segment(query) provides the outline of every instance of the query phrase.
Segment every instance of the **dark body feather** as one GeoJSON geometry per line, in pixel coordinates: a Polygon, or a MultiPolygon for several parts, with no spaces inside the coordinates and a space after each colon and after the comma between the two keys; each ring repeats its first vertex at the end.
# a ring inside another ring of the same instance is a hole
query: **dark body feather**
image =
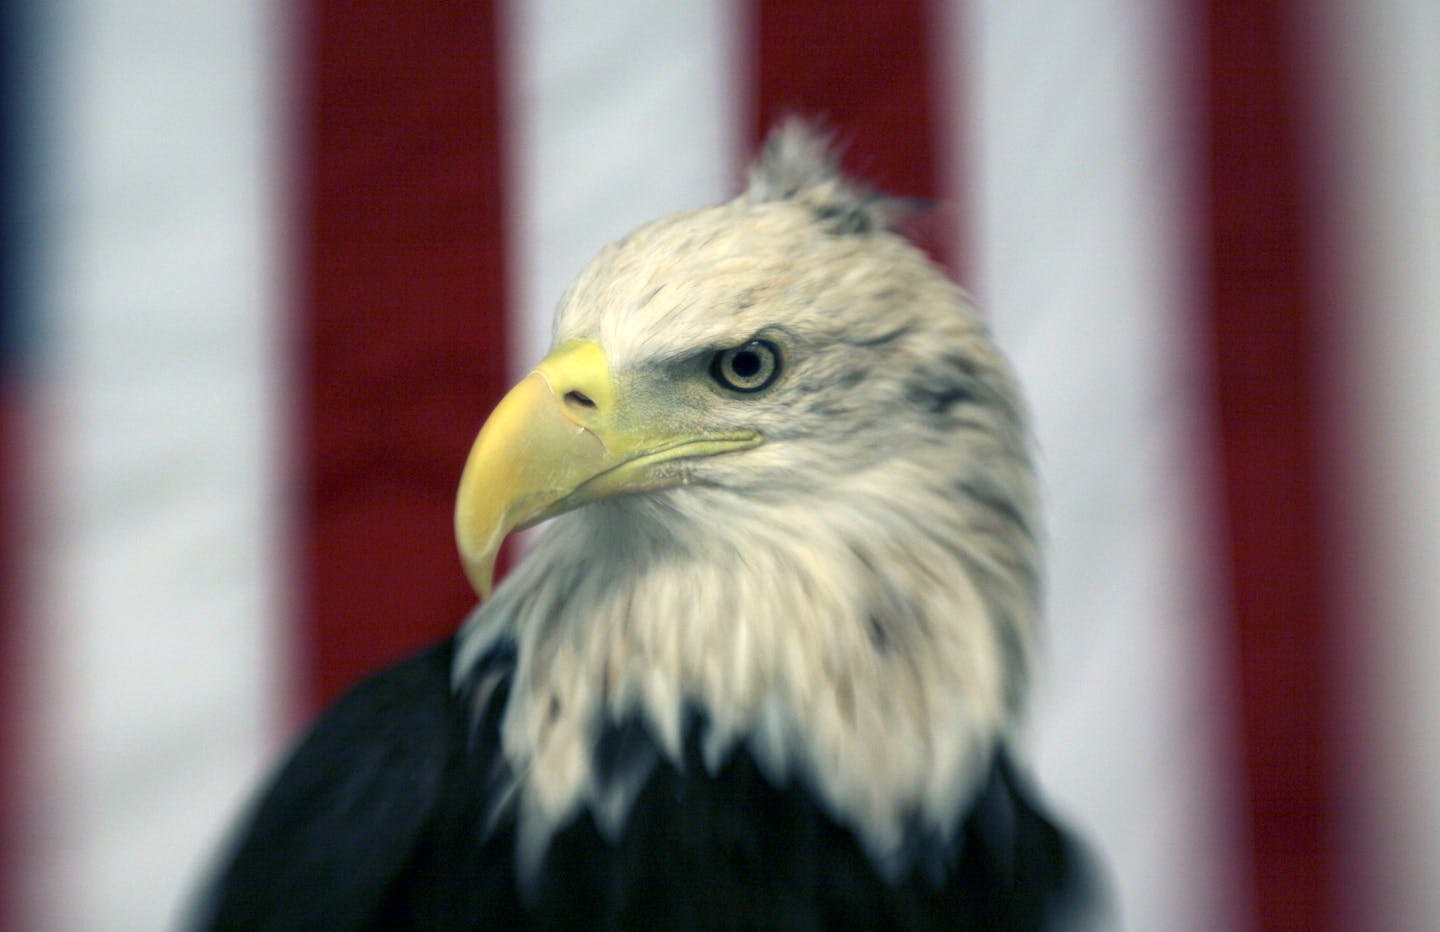
{"type": "Polygon", "coordinates": [[[948,848],[917,844],[915,869],[893,886],[880,878],[852,835],[830,817],[800,783],[774,787],[744,751],[736,751],[713,776],[704,767],[699,748],[704,719],[691,716],[683,768],[674,767],[658,755],[642,727],[620,725],[604,738],[611,767],[639,758],[656,762],[616,845],[604,839],[587,812],[554,835],[534,884],[524,896],[517,880],[514,813],[494,810],[495,797],[510,780],[497,741],[513,655],[493,650],[470,679],[492,691],[475,721],[471,698],[450,688],[452,644],[447,642],[359,685],[325,715],[264,792],[215,881],[196,926],[205,929],[470,929],[474,928],[697,929],[951,928],[1024,930],[1074,927],[1087,896],[1086,860],[1076,844],[1041,809],[1002,751],[948,848]]]}

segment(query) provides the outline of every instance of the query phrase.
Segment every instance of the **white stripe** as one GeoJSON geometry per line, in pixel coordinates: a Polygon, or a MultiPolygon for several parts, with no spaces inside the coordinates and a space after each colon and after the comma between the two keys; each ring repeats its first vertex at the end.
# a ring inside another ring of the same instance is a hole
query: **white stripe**
{"type": "Polygon", "coordinates": [[[1431,0],[1378,0],[1368,4],[1340,4],[1329,22],[1329,48],[1341,65],[1332,90],[1344,110],[1335,124],[1345,145],[1343,186],[1351,198],[1345,217],[1351,238],[1335,244],[1330,255],[1344,285],[1336,347],[1350,358],[1347,426],[1356,430],[1361,449],[1350,465],[1353,516],[1361,520],[1355,578],[1366,582],[1352,613],[1360,649],[1345,658],[1362,669],[1361,685],[1367,690],[1352,738],[1357,742],[1352,778],[1367,796],[1353,847],[1369,874],[1361,885],[1369,927],[1403,929],[1440,928],[1440,651],[1440,585],[1436,540],[1440,527],[1440,211],[1440,7],[1431,0]]]}
{"type": "Polygon", "coordinates": [[[1227,770],[1214,754],[1228,707],[1214,692],[1223,679],[1210,665],[1225,647],[1202,638],[1226,617],[1200,599],[1208,540],[1194,498],[1202,474],[1193,466],[1203,430],[1186,340],[1199,330],[1187,317],[1179,175],[1187,163],[1173,133],[1180,125],[1174,53],[1161,38],[1176,34],[1144,0],[1075,4],[986,0],[961,19],[950,59],[959,63],[974,117],[956,151],[969,147],[976,210],[980,302],[994,322],[998,341],[1013,354],[1033,404],[1048,500],[1050,657],[1033,718],[1033,750],[1043,784],[1062,812],[1090,835],[1115,881],[1124,927],[1168,930],[1234,928],[1234,906],[1220,895],[1234,880],[1221,874],[1228,801],[1218,789],[1227,770]]]}
{"type": "MultiPolygon", "coordinates": [[[[507,176],[511,327],[509,362],[517,380],[548,351],[554,310],[565,289],[600,248],[644,223],[677,211],[711,204],[734,193],[737,116],[733,8],[720,0],[665,4],[628,0],[597,4],[574,0],[503,0],[502,34],[508,51],[507,176]]],[[[536,539],[542,527],[519,535],[522,550],[536,539]]]]}
{"type": "Polygon", "coordinates": [[[46,546],[41,573],[44,649],[36,703],[43,746],[36,928],[154,930],[167,925],[221,827],[252,784],[275,716],[277,450],[275,165],[278,118],[270,67],[278,47],[267,5],[156,0],[142,4],[76,0],[48,6],[38,50],[46,67],[40,164],[47,168],[41,304],[50,433],[45,443],[46,546]]]}
{"type": "Polygon", "coordinates": [[[731,7],[720,0],[667,4],[630,0],[597,4],[571,0],[508,0],[506,29],[512,56],[508,113],[513,140],[509,168],[512,289],[517,306],[511,357],[517,375],[531,368],[548,347],[553,309],[566,286],[601,247],[643,223],[675,211],[713,203],[735,192],[733,129],[735,125],[731,7]]]}

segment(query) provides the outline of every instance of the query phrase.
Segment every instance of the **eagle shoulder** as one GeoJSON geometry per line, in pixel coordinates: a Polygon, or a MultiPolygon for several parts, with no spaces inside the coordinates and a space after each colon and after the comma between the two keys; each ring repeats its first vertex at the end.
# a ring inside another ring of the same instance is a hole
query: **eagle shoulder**
{"type": "Polygon", "coordinates": [[[406,869],[411,851],[439,801],[457,730],[463,735],[464,719],[449,695],[452,642],[447,641],[356,685],[319,719],[246,811],[194,916],[193,927],[206,929],[365,928],[396,876],[406,869]]]}

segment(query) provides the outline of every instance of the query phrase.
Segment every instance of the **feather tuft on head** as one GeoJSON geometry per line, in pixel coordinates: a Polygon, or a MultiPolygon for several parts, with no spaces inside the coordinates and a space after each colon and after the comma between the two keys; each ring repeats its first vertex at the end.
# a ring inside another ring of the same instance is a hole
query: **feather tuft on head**
{"type": "Polygon", "coordinates": [[[864,234],[893,228],[913,211],[913,205],[905,199],[889,197],[843,175],[834,136],[813,122],[797,117],[788,117],[770,131],[759,158],[750,170],[746,199],[753,204],[780,201],[797,201],[811,208],[817,220],[837,235],[864,234]]]}

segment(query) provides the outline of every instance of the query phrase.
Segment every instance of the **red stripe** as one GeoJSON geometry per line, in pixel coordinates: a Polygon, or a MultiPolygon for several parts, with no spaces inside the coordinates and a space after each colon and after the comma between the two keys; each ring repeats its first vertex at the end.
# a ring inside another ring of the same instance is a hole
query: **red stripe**
{"type": "Polygon", "coordinates": [[[952,267],[958,252],[955,192],[947,190],[944,166],[950,164],[944,136],[960,115],[943,94],[943,63],[937,58],[943,5],[911,0],[877,3],[870,0],[755,0],[749,8],[749,51],[746,123],[750,140],[756,145],[779,119],[792,113],[821,118],[845,146],[846,168],[889,193],[937,201],[942,209],[917,223],[914,234],[933,256],[952,267]]]}
{"type": "Polygon", "coordinates": [[[1253,907],[1259,929],[1324,929],[1338,924],[1343,868],[1334,808],[1341,795],[1336,765],[1340,704],[1336,553],[1330,523],[1335,421],[1325,402],[1324,323],[1334,309],[1317,283],[1319,153],[1307,117],[1307,50],[1295,28],[1303,11],[1290,4],[1197,0],[1190,7],[1200,29],[1203,107],[1196,109],[1195,138],[1206,140],[1198,204],[1208,221],[1197,245],[1208,258],[1204,281],[1211,388],[1217,419],[1227,559],[1245,780],[1253,907]]]}
{"type": "Polygon", "coordinates": [[[18,408],[8,374],[0,373],[0,468],[0,930],[20,927],[18,899],[22,890],[18,874],[22,855],[16,843],[21,828],[19,821],[21,785],[20,724],[22,665],[17,661],[22,644],[21,633],[19,515],[21,465],[18,408]]]}
{"type": "Polygon", "coordinates": [[[300,307],[300,451],[304,486],[300,508],[303,689],[311,708],[323,704],[358,676],[454,630],[474,600],[456,558],[451,522],[455,488],[470,442],[504,386],[506,347],[499,49],[494,2],[421,0],[399,5],[383,0],[309,0],[301,17],[306,26],[300,59],[310,67],[302,77],[298,296],[300,307]]]}

